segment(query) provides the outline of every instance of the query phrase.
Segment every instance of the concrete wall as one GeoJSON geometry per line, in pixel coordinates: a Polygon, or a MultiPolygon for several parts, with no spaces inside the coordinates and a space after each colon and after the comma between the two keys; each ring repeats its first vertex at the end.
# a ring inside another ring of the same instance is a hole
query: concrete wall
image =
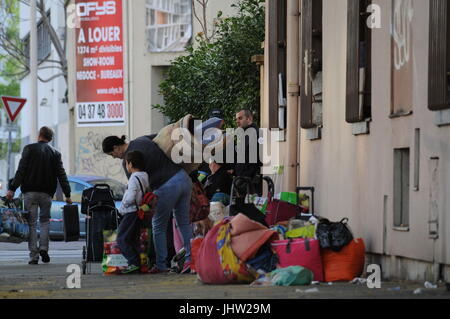
{"type": "MultiPolygon", "coordinates": [[[[313,141],[306,139],[306,130],[300,129],[300,185],[316,186],[316,214],[338,221],[347,216],[355,236],[365,239],[367,251],[382,256],[395,256],[401,260],[410,260],[419,262],[400,262],[405,266],[397,267],[399,261],[385,263],[389,274],[399,275],[405,267],[416,268],[409,272],[411,279],[419,269],[427,269],[421,278],[429,277],[437,272],[436,264],[450,264],[450,249],[448,243],[450,201],[448,197],[450,182],[450,126],[438,127],[435,123],[436,113],[428,110],[428,77],[429,1],[412,0],[411,42],[412,90],[404,94],[412,94],[413,115],[391,118],[391,66],[391,32],[392,0],[376,0],[382,11],[382,29],[373,29],[372,56],[372,120],[370,124],[370,134],[356,136],[352,134],[352,125],[345,122],[346,77],[347,0],[323,0],[323,101],[323,127],[321,139],[313,141]],[[394,228],[393,194],[394,190],[394,152],[395,148],[410,148],[410,223],[408,232],[394,228]],[[415,129],[420,129],[420,146],[419,189],[413,190],[414,173],[415,129]],[[438,240],[429,237],[429,220],[438,218],[438,240]]],[[[267,102],[267,84],[268,57],[266,51],[266,81],[265,85],[267,102]]],[[[263,118],[268,108],[267,103],[263,108],[263,118]]]]}

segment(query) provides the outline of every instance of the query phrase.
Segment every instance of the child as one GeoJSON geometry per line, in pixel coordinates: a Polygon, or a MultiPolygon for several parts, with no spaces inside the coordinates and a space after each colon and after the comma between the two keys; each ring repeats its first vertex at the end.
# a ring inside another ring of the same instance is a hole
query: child
{"type": "Polygon", "coordinates": [[[117,239],[117,243],[123,255],[128,260],[128,266],[121,271],[125,274],[134,272],[140,269],[139,237],[140,225],[137,212],[143,196],[146,190],[149,186],[149,179],[148,174],[144,171],[145,167],[145,161],[143,153],[137,151],[133,151],[126,154],[126,169],[131,175],[129,179],[127,189],[123,197],[121,206],[118,211],[123,217],[119,226],[117,239]]]}

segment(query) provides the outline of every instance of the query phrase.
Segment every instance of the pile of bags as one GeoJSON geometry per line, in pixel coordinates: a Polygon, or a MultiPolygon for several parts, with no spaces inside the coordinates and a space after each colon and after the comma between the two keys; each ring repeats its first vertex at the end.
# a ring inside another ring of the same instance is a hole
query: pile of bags
{"type": "Polygon", "coordinates": [[[283,218],[283,214],[271,215],[269,219],[277,221],[269,224],[271,228],[266,227],[245,215],[228,216],[224,211],[224,207],[217,204],[212,204],[210,218],[216,225],[203,237],[199,237],[192,241],[192,268],[196,270],[199,278],[205,284],[231,284],[244,283],[280,285],[309,285],[312,281],[325,282],[350,281],[363,273],[365,258],[365,247],[363,239],[354,239],[352,234],[347,224],[348,219],[344,219],[339,222],[331,222],[326,219],[318,219],[313,216],[307,221],[283,218]]]}
{"type": "Polygon", "coordinates": [[[30,230],[26,217],[28,216],[28,212],[22,211],[10,204],[6,200],[2,200],[0,208],[0,242],[21,243],[28,240],[30,230]]]}

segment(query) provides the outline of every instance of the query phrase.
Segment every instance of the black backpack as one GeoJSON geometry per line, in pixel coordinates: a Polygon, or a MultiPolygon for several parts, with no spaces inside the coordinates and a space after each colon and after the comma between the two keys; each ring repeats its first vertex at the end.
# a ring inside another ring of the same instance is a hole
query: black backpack
{"type": "Polygon", "coordinates": [[[344,218],[339,222],[331,222],[327,219],[321,219],[317,227],[316,231],[316,235],[320,243],[321,248],[327,248],[333,251],[338,252],[342,250],[342,248],[349,244],[353,240],[353,236],[350,230],[347,225],[348,218],[344,218]]]}

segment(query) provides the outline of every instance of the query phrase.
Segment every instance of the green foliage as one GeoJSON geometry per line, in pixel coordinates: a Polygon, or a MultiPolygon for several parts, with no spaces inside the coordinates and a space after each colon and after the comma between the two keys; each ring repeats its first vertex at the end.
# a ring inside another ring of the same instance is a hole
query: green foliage
{"type": "Polygon", "coordinates": [[[200,33],[196,36],[197,47],[188,47],[187,55],[179,57],[173,61],[166,78],[160,85],[160,92],[164,98],[165,105],[153,105],[154,108],[158,109],[172,121],[176,121],[189,113],[205,120],[212,109],[220,109],[225,113],[226,126],[233,126],[236,111],[245,108],[252,110],[255,114],[257,122],[259,118],[260,92],[260,80],[259,67],[250,61],[253,55],[263,54],[262,42],[264,41],[265,19],[264,0],[241,0],[232,6],[239,10],[236,16],[223,18],[220,11],[218,17],[217,33],[213,42],[209,43],[200,33]]]}

